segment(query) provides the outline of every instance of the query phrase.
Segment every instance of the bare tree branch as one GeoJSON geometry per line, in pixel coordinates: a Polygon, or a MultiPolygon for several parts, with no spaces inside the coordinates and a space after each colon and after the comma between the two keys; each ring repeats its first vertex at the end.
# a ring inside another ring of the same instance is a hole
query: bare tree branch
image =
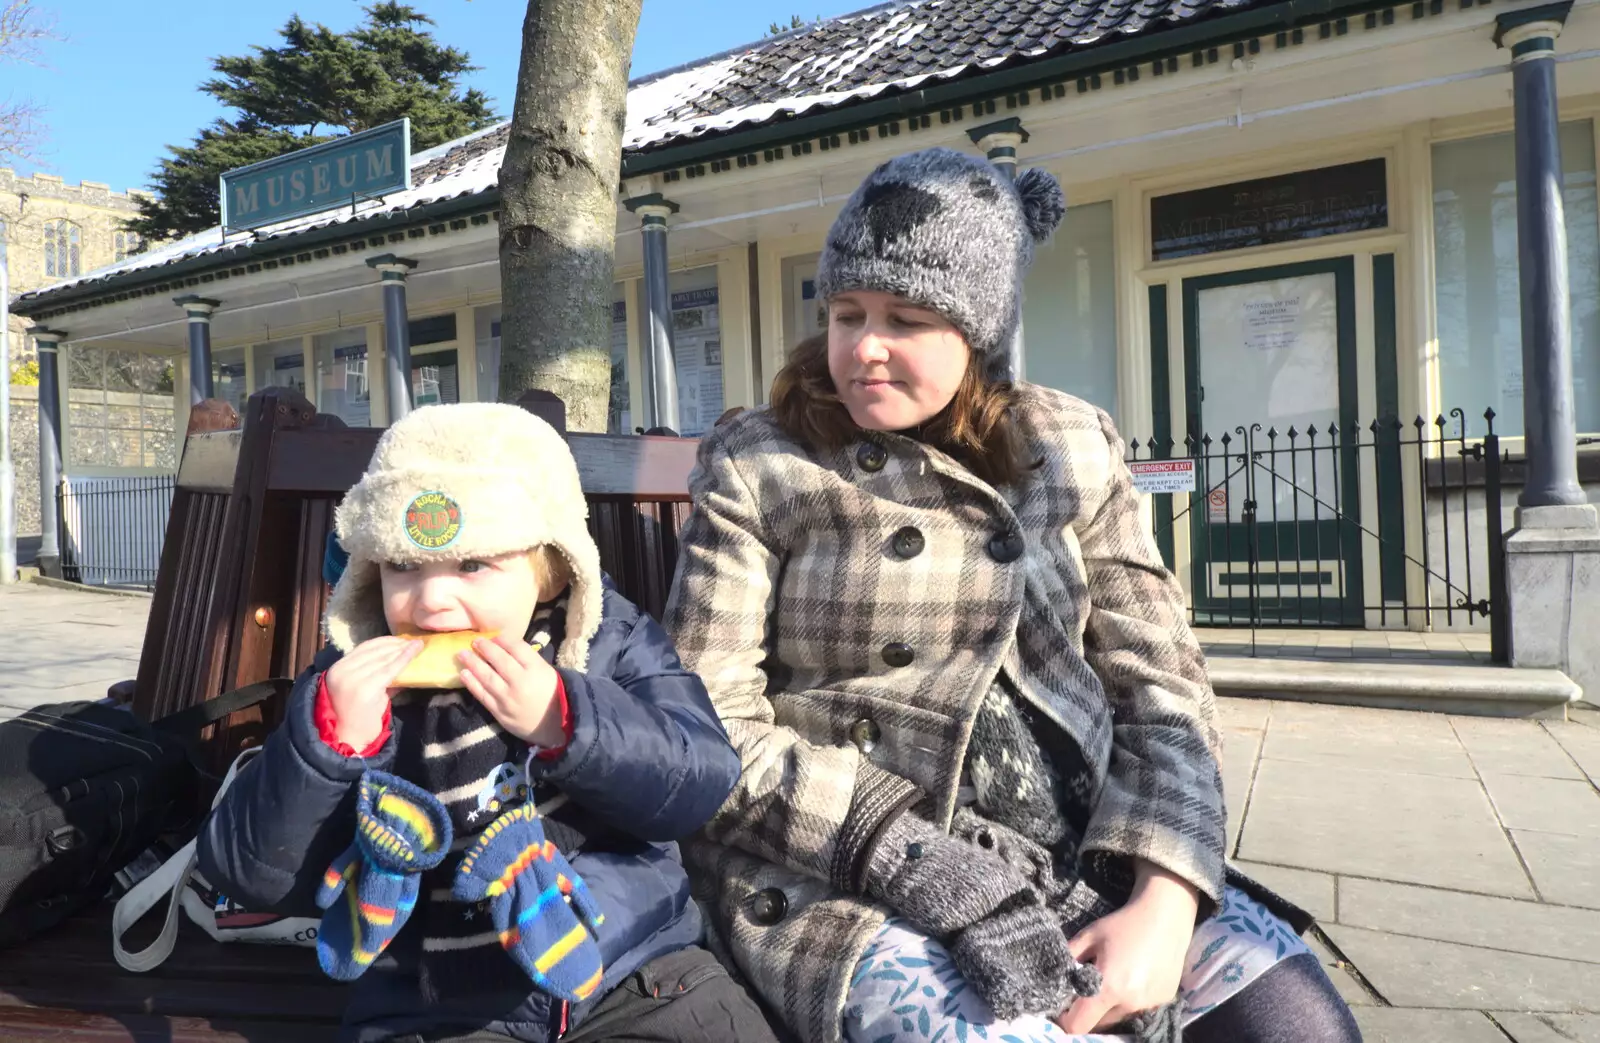
{"type": "MultiPolygon", "coordinates": [[[[41,46],[48,41],[58,39],[53,18],[34,5],[33,0],[0,0],[0,64],[41,64],[41,46]]],[[[40,120],[42,110],[28,99],[8,99],[0,105],[0,160],[12,161],[31,157],[45,137],[40,120]]]]}

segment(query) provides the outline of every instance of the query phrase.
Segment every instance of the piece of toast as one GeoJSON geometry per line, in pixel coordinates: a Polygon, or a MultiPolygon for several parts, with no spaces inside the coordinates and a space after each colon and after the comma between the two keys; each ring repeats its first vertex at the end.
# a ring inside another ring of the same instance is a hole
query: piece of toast
{"type": "Polygon", "coordinates": [[[393,686],[400,688],[431,689],[453,689],[463,687],[460,677],[461,667],[455,656],[471,647],[473,642],[479,638],[492,640],[496,634],[473,631],[429,632],[400,635],[410,638],[418,638],[424,641],[424,648],[409,663],[396,679],[393,686]]]}

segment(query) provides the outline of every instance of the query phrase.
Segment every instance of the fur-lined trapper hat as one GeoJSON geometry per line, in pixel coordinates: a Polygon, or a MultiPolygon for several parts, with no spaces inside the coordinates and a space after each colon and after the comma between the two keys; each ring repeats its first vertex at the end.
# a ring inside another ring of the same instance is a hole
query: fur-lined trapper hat
{"type": "Polygon", "coordinates": [[[575,462],[566,443],[552,427],[522,408],[507,404],[473,403],[422,407],[386,430],[380,439],[366,473],[337,508],[334,531],[350,559],[331,596],[326,614],[329,640],[345,653],[364,641],[387,634],[379,571],[380,562],[418,563],[431,559],[487,558],[542,547],[554,548],[564,559],[572,578],[565,637],[557,653],[557,666],[584,670],[590,643],[599,626],[602,609],[602,583],[598,549],[587,529],[587,508],[575,462]]]}

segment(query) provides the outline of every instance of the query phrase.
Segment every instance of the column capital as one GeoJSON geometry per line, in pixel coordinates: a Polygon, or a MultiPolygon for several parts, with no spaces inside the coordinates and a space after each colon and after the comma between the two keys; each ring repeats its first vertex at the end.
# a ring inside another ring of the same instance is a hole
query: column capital
{"type": "Polygon", "coordinates": [[[969,139],[977,146],[985,151],[992,162],[1016,163],[1017,148],[1031,140],[1019,117],[1011,117],[968,129],[969,139]]]}
{"type": "Polygon", "coordinates": [[[41,325],[27,328],[25,332],[36,341],[39,350],[54,353],[61,342],[67,339],[68,334],[64,331],[56,330],[41,325]]]}
{"type": "Polygon", "coordinates": [[[625,208],[640,217],[647,225],[664,226],[667,219],[680,211],[680,206],[657,192],[630,198],[624,201],[625,208]]]}
{"type": "Polygon", "coordinates": [[[1563,0],[1557,3],[1505,13],[1497,16],[1494,38],[1496,45],[1511,51],[1514,63],[1540,57],[1551,57],[1554,51],[1554,41],[1560,35],[1572,6],[1572,0],[1563,0]]]}
{"type": "Polygon", "coordinates": [[[220,301],[191,294],[173,298],[173,303],[185,309],[189,321],[209,321],[213,313],[221,305],[220,301]]]}
{"type": "Polygon", "coordinates": [[[391,253],[366,258],[366,265],[380,272],[382,281],[403,281],[409,272],[419,266],[415,259],[400,257],[391,253]]]}

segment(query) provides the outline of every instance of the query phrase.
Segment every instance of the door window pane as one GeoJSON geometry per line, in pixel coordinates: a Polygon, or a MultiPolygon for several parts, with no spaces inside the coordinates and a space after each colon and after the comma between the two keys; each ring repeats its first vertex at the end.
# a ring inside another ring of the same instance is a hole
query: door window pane
{"type": "Polygon", "coordinates": [[[371,407],[366,331],[364,327],[355,327],[315,337],[317,372],[317,408],[322,412],[337,415],[351,427],[371,426],[371,407]]]}
{"type": "Polygon", "coordinates": [[[499,400],[498,393],[500,367],[502,306],[496,303],[475,308],[475,336],[477,364],[477,387],[480,401],[495,402],[499,400]]]}
{"type": "Polygon", "coordinates": [[[216,351],[213,356],[213,394],[215,398],[228,402],[241,416],[247,397],[245,348],[237,348],[216,351]]]}
{"type": "Polygon", "coordinates": [[[783,259],[781,263],[785,330],[785,357],[788,350],[806,338],[826,330],[826,306],[816,291],[816,277],[820,253],[783,259]]]}
{"type": "Polygon", "coordinates": [[[304,341],[300,338],[292,338],[256,346],[259,377],[258,382],[262,387],[278,387],[289,388],[303,395],[307,393],[306,362],[304,354],[304,341]]]}
{"type": "MultiPolygon", "coordinates": [[[[1483,434],[1485,407],[1495,409],[1497,433],[1514,436],[1523,434],[1523,381],[1514,138],[1510,133],[1438,144],[1433,149],[1435,280],[1443,413],[1458,407],[1466,412],[1469,434],[1483,434]]],[[[1590,121],[1563,124],[1560,130],[1572,324],[1573,372],[1577,425],[1584,432],[1600,431],[1600,230],[1597,219],[1594,139],[1590,121]]]]}
{"type": "Polygon", "coordinates": [[[413,355],[411,377],[413,407],[436,404],[454,404],[459,402],[457,351],[450,350],[419,355],[413,355]]]}
{"type": "Polygon", "coordinates": [[[623,283],[615,283],[613,289],[613,300],[611,316],[611,383],[608,422],[608,432],[614,434],[627,434],[633,431],[631,410],[628,365],[628,345],[627,286],[623,283]]]}
{"type": "Polygon", "coordinates": [[[1069,207],[1062,226],[1051,241],[1039,247],[1024,289],[1025,376],[1028,381],[1077,395],[1117,416],[1117,347],[1114,236],[1111,202],[1069,207]]]}

